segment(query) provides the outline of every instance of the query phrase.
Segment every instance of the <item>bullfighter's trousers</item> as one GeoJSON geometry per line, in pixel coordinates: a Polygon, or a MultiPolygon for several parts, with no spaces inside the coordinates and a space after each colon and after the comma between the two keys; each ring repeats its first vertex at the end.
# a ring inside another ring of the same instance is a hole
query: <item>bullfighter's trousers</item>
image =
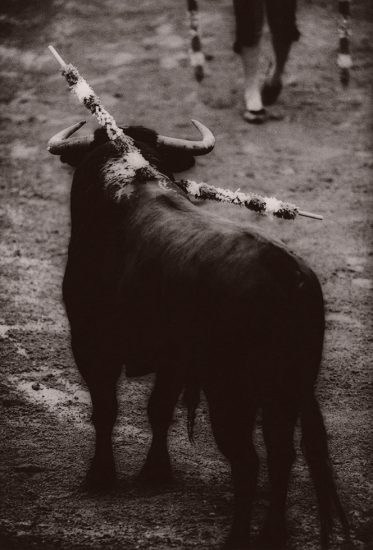
{"type": "Polygon", "coordinates": [[[236,53],[240,53],[243,46],[244,47],[256,46],[261,38],[265,14],[267,18],[273,41],[280,43],[288,44],[299,39],[300,34],[296,24],[296,0],[233,0],[236,22],[236,38],[233,48],[236,53]]]}

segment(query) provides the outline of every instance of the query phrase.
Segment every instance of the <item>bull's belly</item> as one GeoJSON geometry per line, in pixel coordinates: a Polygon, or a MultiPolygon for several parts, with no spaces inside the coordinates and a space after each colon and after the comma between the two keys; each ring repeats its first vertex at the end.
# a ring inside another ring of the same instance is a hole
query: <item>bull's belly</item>
{"type": "Polygon", "coordinates": [[[144,376],[153,373],[157,371],[158,364],[155,360],[149,361],[138,361],[132,359],[125,362],[124,366],[125,370],[126,376],[127,377],[131,378],[144,376]]]}

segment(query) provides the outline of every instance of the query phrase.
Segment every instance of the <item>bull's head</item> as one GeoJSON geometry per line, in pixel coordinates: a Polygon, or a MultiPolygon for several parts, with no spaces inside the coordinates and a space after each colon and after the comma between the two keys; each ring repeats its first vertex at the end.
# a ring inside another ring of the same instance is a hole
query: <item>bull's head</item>
{"type": "MultiPolygon", "coordinates": [[[[201,139],[195,141],[159,135],[155,131],[139,126],[122,127],[124,133],[134,139],[136,144],[140,144],[140,149],[147,148],[153,150],[161,164],[170,172],[176,172],[184,170],[194,165],[194,157],[209,153],[214,147],[215,139],[211,131],[198,121],[192,120],[193,125],[201,132],[201,139]]],[[[66,162],[75,167],[92,151],[109,140],[105,130],[100,128],[90,135],[82,137],[70,137],[84,125],[86,121],[82,121],[59,132],[48,141],[48,149],[51,154],[60,155],[62,162],[66,162]]]]}

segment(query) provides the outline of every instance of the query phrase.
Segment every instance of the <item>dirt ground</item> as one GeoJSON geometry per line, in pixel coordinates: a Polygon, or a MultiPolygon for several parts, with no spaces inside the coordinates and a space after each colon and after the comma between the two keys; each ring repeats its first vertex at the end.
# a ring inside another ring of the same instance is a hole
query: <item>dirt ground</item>
{"type": "MultiPolygon", "coordinates": [[[[242,120],[242,78],[239,60],[232,51],[233,19],[231,0],[200,0],[205,48],[213,57],[208,66],[209,74],[201,85],[193,81],[187,58],[188,36],[184,1],[165,0],[134,2],[127,0],[43,0],[3,0],[0,17],[1,47],[1,142],[0,217],[1,243],[0,338],[1,378],[0,549],[114,550],[187,548],[214,549],[221,546],[231,520],[232,498],[229,472],[212,439],[205,403],[199,408],[194,447],[187,440],[185,410],[178,406],[169,439],[177,483],[162,490],[141,490],[134,481],[146,455],[150,437],[145,408],[153,377],[120,381],[120,415],[115,432],[115,448],[120,481],[117,488],[108,494],[90,494],[79,488],[93,447],[93,431],[89,421],[90,402],[71,355],[68,328],[60,295],[69,234],[69,191],[72,171],[46,152],[46,141],[59,129],[89,116],[70,93],[46,47],[52,42],[68,61],[74,62],[119,122],[147,124],[164,134],[193,136],[189,118],[201,120],[215,132],[217,143],[214,152],[198,161],[190,176],[219,186],[272,195],[323,215],[325,220],[271,221],[239,208],[206,203],[200,207],[255,225],[286,242],[290,248],[305,258],[319,275],[325,294],[327,327],[323,365],[318,388],[328,430],[330,447],[340,489],[353,529],[353,548],[373,549],[372,506],[372,333],[372,122],[372,0],[353,1],[353,51],[355,64],[349,89],[341,89],[336,66],[336,2],[300,0],[298,24],[303,35],[292,51],[282,97],[272,111],[275,119],[262,126],[250,126],[242,120]]],[[[289,523],[293,550],[318,549],[318,525],[315,499],[303,458],[299,449],[289,497],[289,523]]],[[[256,534],[263,517],[268,490],[260,429],[256,436],[262,464],[253,530],[256,534]]],[[[333,548],[344,548],[340,532],[337,528],[333,548]]],[[[267,65],[270,53],[267,35],[262,67],[267,65]]]]}

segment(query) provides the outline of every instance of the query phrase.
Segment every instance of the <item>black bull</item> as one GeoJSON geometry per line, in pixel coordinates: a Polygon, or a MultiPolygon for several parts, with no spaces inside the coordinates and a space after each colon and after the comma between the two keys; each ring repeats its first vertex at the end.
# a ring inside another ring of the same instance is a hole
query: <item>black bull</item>
{"type": "MultiPolygon", "coordinates": [[[[206,212],[194,205],[172,181],[161,187],[157,181],[135,181],[123,188],[120,196],[113,197],[112,188],[118,189],[123,162],[113,145],[97,133],[95,140],[83,155],[81,148],[71,163],[77,165],[71,191],[72,232],[62,292],[70,322],[74,357],[91,395],[97,447],[86,479],[94,486],[107,486],[115,480],[115,471],[111,436],[117,413],[116,384],[123,364],[129,377],[154,372],[156,376],[147,412],[154,437],[141,476],[144,481],[159,482],[170,480],[171,470],[167,444],[167,434],[178,399],[183,390],[187,404],[190,432],[201,389],[207,398],[213,432],[219,448],[231,465],[235,500],[233,524],[225,548],[247,548],[249,544],[250,516],[257,481],[258,461],[252,438],[256,414],[261,409],[271,489],[269,507],[260,541],[279,548],[286,542],[285,506],[290,472],[294,460],[293,435],[296,422],[300,417],[304,451],[315,487],[320,514],[322,546],[327,547],[334,507],[347,531],[347,525],[337,494],[329,461],[324,423],[313,391],[321,360],[324,328],[324,310],[322,293],[316,276],[304,262],[278,242],[266,237],[247,224],[243,226],[206,212]]],[[[177,168],[174,154],[160,154],[145,132],[137,146],[151,163],[168,174],[169,167],[177,168]]],[[[184,166],[192,163],[192,156],[185,152],[180,158],[184,166]]]]}

